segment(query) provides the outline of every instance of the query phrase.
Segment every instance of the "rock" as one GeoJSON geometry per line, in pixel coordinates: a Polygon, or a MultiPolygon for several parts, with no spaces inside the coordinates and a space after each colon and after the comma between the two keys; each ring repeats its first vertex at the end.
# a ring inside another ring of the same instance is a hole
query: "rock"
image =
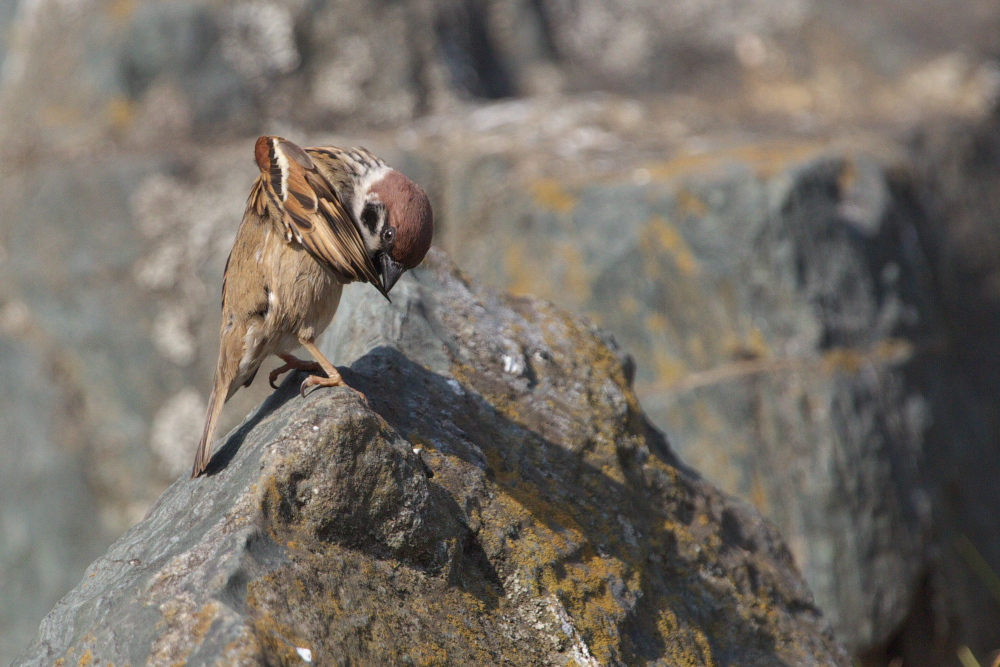
{"type": "MultiPolygon", "coordinates": [[[[749,501],[776,523],[839,639],[853,652],[871,656],[895,646],[901,633],[933,638],[946,654],[957,640],[984,652],[994,643],[986,630],[959,636],[955,628],[991,627],[991,601],[954,540],[947,526],[961,525],[942,512],[949,488],[975,468],[993,441],[988,427],[974,446],[952,449],[947,424],[979,424],[967,408],[976,392],[937,351],[942,319],[934,285],[948,260],[920,258],[934,243],[913,162],[897,145],[768,141],[685,139],[657,133],[655,106],[615,99],[501,102],[469,114],[443,115],[364,142],[429,188],[437,215],[439,242],[478,278],[496,287],[540,295],[601,322],[636,359],[636,386],[650,419],[669,434],[681,457],[722,489],[749,501]],[[911,631],[913,618],[927,618],[935,629],[911,631]]],[[[18,339],[36,354],[61,353],[68,408],[76,411],[63,429],[77,449],[80,472],[109,540],[139,519],[161,491],[188,467],[197,438],[217,346],[217,285],[253,172],[246,140],[215,148],[186,144],[154,156],[143,154],[24,166],[1,202],[11,250],[0,268],[0,294],[37,327],[18,339]]],[[[241,416],[266,395],[266,383],[259,382],[227,405],[226,419],[241,416]]],[[[970,543],[993,564],[992,538],[978,521],[967,530],[970,543]]],[[[83,502],[61,508],[76,521],[93,523],[94,512],[83,502]]],[[[306,142],[360,143],[356,139],[319,137],[306,142]]]]}
{"type": "Polygon", "coordinates": [[[175,482],[142,520],[89,568],[83,582],[56,606],[17,665],[48,665],[63,659],[134,664],[299,662],[305,656],[319,664],[616,664],[647,663],[848,665],[774,528],[748,505],[721,494],[676,460],[661,434],[646,420],[631,388],[629,359],[598,330],[537,299],[496,296],[473,286],[435,250],[425,264],[398,284],[391,305],[365,287],[351,287],[325,349],[341,362],[352,389],[319,390],[299,399],[294,376],[224,442],[205,478],[175,482]]]}
{"type": "Polygon", "coordinates": [[[12,330],[30,327],[18,305],[7,304],[0,312],[0,358],[4,359],[4,373],[0,374],[0,389],[5,397],[19,395],[26,401],[20,410],[0,411],[0,431],[3,435],[0,451],[0,598],[15,602],[0,606],[0,660],[9,663],[37,629],[38,621],[75,582],[88,563],[102,552],[114,535],[103,529],[99,520],[93,518],[101,509],[83,473],[79,444],[72,439],[73,430],[66,427],[78,416],[66,408],[79,398],[60,384],[68,371],[65,357],[40,355],[37,349],[11,336],[12,330]],[[79,520],[84,516],[92,517],[89,522],[79,520]]]}
{"type": "Polygon", "coordinates": [[[591,108],[505,103],[482,109],[466,119],[429,127],[428,143],[450,157],[438,207],[446,221],[465,221],[447,230],[440,243],[479,278],[497,288],[537,294],[600,321],[637,360],[636,389],[651,420],[667,432],[681,457],[725,490],[747,500],[776,522],[839,639],[856,655],[880,665],[900,656],[908,664],[941,664],[962,644],[985,656],[999,643],[994,573],[1000,572],[1000,542],[989,517],[999,501],[985,477],[997,466],[996,366],[997,296],[997,123],[945,125],[911,148],[877,140],[826,142],[723,138],[646,144],[646,155],[636,135],[615,123],[627,105],[613,101],[591,108]],[[592,128],[593,143],[571,141],[580,126],[592,128]]]}
{"type": "MultiPolygon", "coordinates": [[[[749,501],[776,523],[838,638],[856,655],[893,655],[905,635],[928,639],[945,656],[960,642],[983,654],[995,645],[993,603],[981,573],[1000,570],[986,509],[993,506],[986,481],[955,494],[975,474],[988,475],[995,431],[987,420],[990,338],[962,343],[968,359],[940,354],[943,339],[991,328],[988,310],[967,326],[961,313],[977,312],[970,284],[988,292],[988,278],[961,279],[942,297],[936,288],[954,267],[948,218],[927,202],[932,189],[918,171],[926,159],[871,136],[839,143],[748,137],[687,138],[661,131],[658,106],[615,98],[503,102],[470,113],[434,115],[401,131],[363,139],[322,136],[304,142],[365,143],[427,187],[434,201],[440,242],[476,277],[497,288],[537,294],[601,322],[636,359],[636,387],[650,419],[667,433],[682,458],[727,492],[749,501]],[[977,369],[973,383],[961,368],[977,369]]],[[[74,411],[61,436],[75,443],[80,473],[108,541],[139,519],[161,491],[190,465],[217,346],[217,285],[254,170],[245,140],[212,147],[186,143],[165,151],[22,164],[1,200],[6,259],[0,266],[0,299],[37,326],[17,339],[37,356],[59,351],[66,398],[56,396],[58,409],[74,411]]],[[[260,381],[227,406],[226,418],[240,417],[267,394],[260,381]]],[[[62,505],[68,521],[94,522],[94,512],[85,502],[62,505]]],[[[969,212],[969,221],[989,219],[989,207],[975,215],[960,186],[949,210],[969,212]]],[[[986,254],[990,237],[980,234],[966,249],[986,254]]],[[[931,649],[913,648],[904,654],[912,664],[931,649]]],[[[34,410],[18,393],[11,411],[34,410]]],[[[24,604],[13,600],[10,615],[19,618],[24,604]]],[[[967,171],[989,174],[977,161],[967,171]]]]}
{"type": "MultiPolygon", "coordinates": [[[[253,174],[244,145],[238,155],[215,150],[210,157],[193,151],[181,157],[164,154],[119,160],[109,158],[27,166],[3,181],[0,253],[0,340],[4,346],[2,423],[6,424],[0,455],[8,463],[0,473],[5,493],[0,554],[0,663],[8,664],[30,639],[43,615],[79,579],[86,565],[143,516],[162,491],[189,465],[204,415],[205,383],[214,368],[218,333],[218,284],[253,174]],[[242,161],[250,167],[242,173],[231,166],[242,161]]],[[[229,410],[228,420],[240,419],[267,394],[261,382],[229,410]]]]}
{"type": "MultiPolygon", "coordinates": [[[[614,177],[563,166],[532,174],[531,153],[467,154],[455,165],[442,207],[447,220],[471,220],[441,241],[446,248],[490,284],[522,293],[536,293],[595,318],[637,359],[636,386],[651,419],[668,433],[682,458],[730,493],[751,501],[777,524],[840,640],[853,652],[880,645],[892,638],[917,603],[919,584],[930,566],[931,494],[921,470],[933,395],[908,379],[934,357],[932,341],[940,327],[931,289],[933,278],[919,242],[920,206],[906,182],[906,166],[891,167],[890,154],[876,149],[759,142],[744,146],[722,143],[695,156],[678,149],[671,160],[616,167],[614,177]]],[[[464,141],[453,125],[455,144],[464,141]]]]}
{"type": "Polygon", "coordinates": [[[927,655],[927,664],[940,664],[952,658],[947,644],[938,638],[947,631],[957,644],[969,646],[975,655],[988,656],[1000,642],[1000,590],[995,581],[1000,568],[1000,528],[995,520],[1000,494],[991,474],[1000,464],[1000,389],[997,384],[1000,319],[1000,254],[1000,108],[982,123],[951,123],[924,131],[914,142],[921,197],[927,214],[921,222],[921,237],[935,280],[937,303],[942,314],[933,350],[915,370],[910,381],[926,395],[931,409],[923,472],[933,490],[935,552],[921,593],[931,613],[913,614],[896,639],[914,656],[927,655]]]}
{"type": "MultiPolygon", "coordinates": [[[[936,642],[948,656],[959,641],[984,652],[1000,644],[993,602],[969,562],[1000,572],[1000,538],[992,534],[990,481],[968,482],[994,467],[992,340],[962,333],[997,328],[989,307],[991,232],[967,233],[975,221],[991,219],[991,147],[981,132],[942,133],[952,150],[973,156],[947,188],[953,195],[939,219],[928,183],[905,184],[916,163],[897,128],[933,125],[940,116],[978,119],[996,102],[1000,79],[995,42],[1000,16],[995,0],[921,2],[770,0],[671,3],[611,0],[205,1],[3,0],[0,4],[0,131],[5,147],[0,190],[0,307],[25,312],[40,327],[16,342],[39,359],[59,350],[65,394],[53,397],[56,409],[73,413],[39,450],[58,451],[71,441],[83,501],[63,503],[51,525],[99,520],[105,542],[129,527],[187,463],[214,361],[220,272],[254,171],[246,150],[259,132],[278,132],[301,141],[367,143],[428,186],[440,213],[438,240],[477,278],[499,288],[538,293],[601,321],[638,360],[638,387],[652,421],[669,430],[682,456],[722,487],[749,500],[776,521],[839,636],[851,650],[867,654],[895,645],[905,618],[931,614],[949,638],[936,642]],[[797,286],[786,250],[808,260],[803,284],[797,286]],[[937,359],[941,332],[962,354],[937,359]],[[820,231],[807,226],[814,214],[825,221],[820,231]],[[963,252],[942,251],[962,236],[963,252]]],[[[28,590],[0,603],[17,617],[45,606],[28,590]]],[[[259,386],[238,395],[227,416],[241,415],[265,395],[259,386]]],[[[38,536],[40,550],[61,564],[62,540],[38,536]]],[[[12,572],[0,551],[0,589],[18,590],[12,572]]],[[[18,394],[3,409],[34,415],[28,394],[18,394]]],[[[59,487],[66,469],[53,466],[59,487]]]]}
{"type": "Polygon", "coordinates": [[[305,131],[353,130],[392,126],[473,101],[535,95],[605,91],[639,96],[682,93],[700,110],[696,117],[718,117],[724,126],[765,117],[783,128],[837,127],[846,122],[888,121],[915,124],[937,115],[984,113],[1000,88],[993,36],[1000,17],[993,2],[974,0],[959,3],[841,2],[832,4],[803,0],[716,0],[708,3],[607,0],[471,0],[378,2],[258,0],[223,3],[195,0],[169,3],[42,0],[34,3],[5,0],[0,55],[6,69],[0,91],[0,132],[17,154],[84,152],[102,142],[163,146],[184,138],[233,138],[275,127],[305,131]]]}

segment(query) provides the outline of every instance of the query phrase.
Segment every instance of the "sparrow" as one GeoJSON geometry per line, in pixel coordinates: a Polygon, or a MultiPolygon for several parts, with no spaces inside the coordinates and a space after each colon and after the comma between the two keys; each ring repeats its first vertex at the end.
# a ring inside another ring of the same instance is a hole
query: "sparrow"
{"type": "Polygon", "coordinates": [[[290,369],[314,372],[302,382],[301,392],[312,386],[346,386],[337,370],[315,345],[316,338],[327,328],[336,313],[344,284],[368,281],[386,298],[402,274],[420,263],[430,247],[433,230],[433,214],[428,197],[418,185],[363,148],[314,147],[304,149],[285,138],[263,135],[255,143],[255,161],[261,172],[253,185],[224,273],[219,356],[204,427],[192,470],[192,479],[206,472],[218,419],[223,406],[240,387],[250,386],[262,362],[272,353],[286,362],[269,375],[270,384],[290,369]],[[316,361],[303,361],[290,353],[301,345],[316,361]]]}

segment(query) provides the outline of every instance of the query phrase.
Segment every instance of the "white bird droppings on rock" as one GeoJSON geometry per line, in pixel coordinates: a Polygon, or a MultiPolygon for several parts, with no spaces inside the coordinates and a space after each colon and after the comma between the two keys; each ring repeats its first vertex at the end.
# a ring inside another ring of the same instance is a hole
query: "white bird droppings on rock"
{"type": "Polygon", "coordinates": [[[512,355],[503,354],[502,357],[504,371],[509,374],[518,375],[523,371],[523,365],[521,361],[512,355]]]}

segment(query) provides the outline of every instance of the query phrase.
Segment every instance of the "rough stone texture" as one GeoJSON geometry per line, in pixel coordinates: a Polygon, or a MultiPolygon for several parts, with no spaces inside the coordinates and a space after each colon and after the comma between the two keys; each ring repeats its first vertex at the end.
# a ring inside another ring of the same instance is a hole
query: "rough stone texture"
{"type": "MultiPolygon", "coordinates": [[[[304,142],[365,143],[428,187],[438,214],[437,239],[473,276],[502,289],[536,293],[601,322],[639,360],[637,388],[650,417],[711,481],[751,502],[776,522],[842,641],[870,664],[940,664],[966,643],[983,662],[1000,644],[1000,539],[995,530],[997,451],[996,378],[997,120],[980,121],[997,102],[1000,7],[994,0],[779,0],[680,2],[601,0],[289,1],[0,0],[0,137],[0,330],[5,388],[38,377],[57,378],[58,392],[6,392],[3,418],[17,424],[0,442],[4,461],[52,461],[29,485],[20,463],[0,468],[4,520],[0,569],[0,664],[26,643],[26,630],[78,575],[91,554],[137,521],[190,460],[215,359],[220,274],[254,170],[248,149],[260,131],[281,133],[304,142]],[[20,529],[28,516],[34,525],[89,528],[57,536],[20,529]]],[[[237,420],[268,393],[262,382],[235,397],[225,418],[237,420]]]]}
{"type": "Polygon", "coordinates": [[[50,665],[73,660],[154,665],[175,663],[296,664],[298,648],[307,648],[319,664],[635,664],[848,665],[773,527],[747,505],[719,493],[677,462],[662,435],[645,420],[630,386],[631,361],[595,329],[536,299],[501,297],[475,289],[435,250],[427,264],[399,285],[391,305],[369,290],[352,288],[327,348],[340,361],[355,360],[344,377],[368,399],[349,389],[319,390],[300,400],[295,376],[229,438],[203,479],[177,481],[141,521],[89,568],[83,582],[55,607],[18,665],[50,665]]]}
{"type": "Polygon", "coordinates": [[[777,523],[839,638],[866,661],[880,665],[902,655],[908,665],[950,662],[958,644],[985,656],[996,646],[1000,596],[995,530],[997,430],[995,379],[998,118],[934,131],[907,148],[866,137],[831,142],[725,138],[651,147],[648,159],[622,165],[620,154],[642,154],[634,135],[618,130],[575,144],[572,131],[549,137],[536,129],[569,117],[593,128],[612,128],[623,107],[549,109],[544,121],[535,107],[513,102],[428,128],[428,144],[444,145],[450,160],[440,205],[447,219],[468,221],[441,239],[459,261],[494,286],[543,295],[568,308],[586,312],[608,328],[637,359],[637,389],[651,418],[668,432],[681,457],[728,491],[749,500],[777,523]],[[533,141],[560,157],[540,162],[529,150],[533,141]]]}
{"type": "MultiPolygon", "coordinates": [[[[988,374],[977,384],[967,380],[960,367],[988,368],[987,364],[940,354],[948,323],[961,330],[971,302],[938,297],[938,284],[955,263],[946,243],[948,215],[924,200],[928,187],[914,175],[927,158],[864,138],[839,143],[732,136],[693,141],[655,130],[661,120],[656,106],[615,100],[501,102],[470,114],[440,115],[364,142],[428,186],[436,203],[439,241],[478,277],[497,287],[542,295],[569,309],[586,312],[610,331],[637,360],[636,386],[651,419],[670,434],[679,455],[728,492],[748,500],[777,524],[841,642],[879,664],[882,656],[950,656],[959,642],[984,655],[997,642],[991,571],[1000,571],[991,525],[992,499],[988,478],[995,436],[986,411],[988,374]]],[[[73,411],[47,442],[78,460],[86,494],[99,506],[100,534],[116,535],[136,521],[170,481],[187,468],[199,431],[217,343],[216,287],[253,170],[244,141],[213,148],[185,145],[152,158],[111,153],[105,160],[24,166],[4,200],[7,247],[20,249],[0,265],[4,332],[32,351],[61,358],[59,409],[73,411]]],[[[62,543],[40,540],[32,566],[46,582],[66,578],[62,543]]],[[[228,419],[238,418],[268,392],[262,381],[227,407],[228,419]]],[[[68,502],[59,511],[94,525],[87,503],[68,502]]],[[[30,495],[10,501],[9,510],[24,515],[41,506],[30,495]]],[[[968,340],[967,354],[986,354],[990,344],[968,340]]],[[[989,284],[978,273],[950,291],[961,296],[963,284],[989,284]]],[[[6,586],[15,591],[19,569],[8,567],[6,586]]],[[[307,142],[354,143],[342,137],[317,137],[307,142]]],[[[22,637],[26,623],[8,626],[11,637],[22,637]]],[[[990,331],[986,313],[975,330],[990,331]]],[[[976,210],[964,200],[952,209],[976,210]]]]}
{"type": "MultiPolygon", "coordinates": [[[[215,363],[220,275],[253,174],[231,167],[247,155],[244,149],[238,155],[217,151],[193,166],[193,155],[69,161],[28,166],[4,179],[0,204],[0,338],[3,342],[3,418],[17,425],[3,430],[0,488],[6,489],[0,511],[5,515],[0,588],[6,592],[0,615],[0,662],[9,662],[26,642],[44,613],[61,597],[91,559],[140,518],[166,486],[191,464],[190,434],[198,431],[204,415],[203,381],[215,363]]],[[[241,417],[266,395],[264,382],[257,392],[248,394],[229,416],[241,417]]]]}
{"type": "Polygon", "coordinates": [[[928,289],[932,279],[915,226],[919,221],[902,175],[894,176],[875,153],[804,143],[729,147],[641,167],[633,177],[525,176],[515,153],[506,160],[473,154],[453,165],[456,197],[444,199],[448,219],[472,220],[443,241],[459,260],[496,285],[542,295],[599,319],[637,359],[637,388],[652,419],[670,434],[681,456],[729,492],[750,500],[779,525],[822,608],[827,609],[838,637],[854,650],[887,642],[910,612],[929,561],[930,497],[921,475],[925,432],[931,420],[927,394],[907,380],[907,372],[927,360],[937,324],[928,289]]]}
{"type": "MultiPolygon", "coordinates": [[[[924,159],[868,139],[833,143],[732,137],[695,141],[657,132],[657,107],[623,100],[585,100],[572,103],[507,101],[472,113],[434,116],[405,130],[363,142],[428,186],[435,201],[440,242],[478,277],[497,287],[542,295],[569,309],[586,312],[610,331],[637,360],[636,386],[651,419],[669,433],[681,456],[728,492],[750,501],[777,524],[841,642],[867,656],[906,654],[912,663],[931,649],[905,637],[927,638],[937,655],[950,655],[959,641],[985,654],[994,643],[996,603],[984,582],[998,567],[990,524],[990,483],[975,483],[977,498],[954,504],[954,487],[987,474],[994,433],[969,406],[980,395],[941,351],[942,324],[971,306],[957,301],[943,318],[936,285],[952,260],[934,255],[936,210],[917,195],[928,189],[912,178],[924,159]],[[958,429],[959,424],[974,445],[951,446],[958,429]]],[[[70,442],[89,495],[99,506],[101,534],[116,535],[137,520],[169,482],[188,467],[200,427],[217,342],[217,284],[253,171],[244,141],[213,148],[185,145],[152,158],[111,154],[105,160],[24,167],[4,200],[11,252],[0,269],[4,331],[23,346],[62,359],[57,406],[75,416],[59,423],[54,452],[70,442]]],[[[65,577],[58,544],[41,541],[33,565],[48,582],[65,577]]],[[[236,419],[268,393],[261,381],[226,409],[236,419]]],[[[8,506],[22,514],[39,505],[27,495],[8,506]]],[[[59,505],[68,517],[79,517],[83,502],[59,505]]],[[[343,137],[317,137],[306,142],[355,143],[343,137]]],[[[15,638],[28,624],[8,627],[15,638]]]]}

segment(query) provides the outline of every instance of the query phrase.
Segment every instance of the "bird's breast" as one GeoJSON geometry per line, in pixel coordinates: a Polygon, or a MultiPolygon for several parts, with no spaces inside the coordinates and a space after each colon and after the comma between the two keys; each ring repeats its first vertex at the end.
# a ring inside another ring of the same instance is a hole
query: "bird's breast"
{"type": "Polygon", "coordinates": [[[297,346],[299,337],[315,338],[328,326],[337,311],[342,291],[342,285],[335,276],[325,269],[297,244],[283,243],[276,262],[270,263],[274,270],[268,280],[269,292],[268,320],[273,318],[274,326],[297,341],[293,346],[297,346]]]}

